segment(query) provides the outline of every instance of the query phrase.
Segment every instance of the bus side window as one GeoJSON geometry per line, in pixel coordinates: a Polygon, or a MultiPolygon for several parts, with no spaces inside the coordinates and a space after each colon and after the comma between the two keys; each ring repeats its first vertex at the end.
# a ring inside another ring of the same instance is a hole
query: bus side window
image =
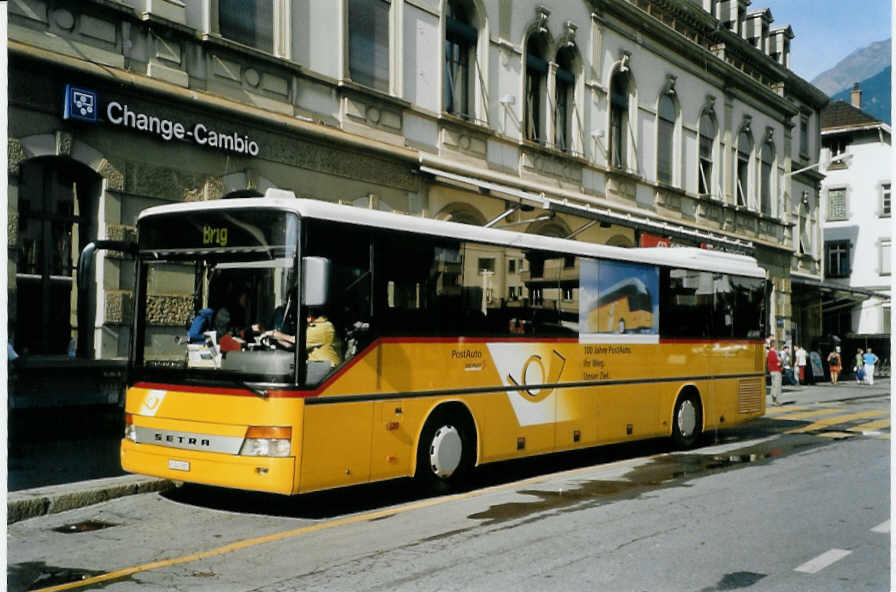
{"type": "Polygon", "coordinates": [[[459,300],[460,254],[456,243],[445,240],[427,240],[418,236],[411,240],[403,236],[390,235],[384,237],[378,244],[379,259],[382,263],[382,278],[378,283],[378,292],[382,294],[382,307],[384,315],[382,330],[396,336],[455,336],[458,330],[459,300]]]}
{"type": "Polygon", "coordinates": [[[524,254],[523,269],[520,274],[526,297],[519,316],[523,334],[540,337],[553,337],[574,335],[578,329],[578,275],[577,258],[546,252],[529,251],[524,254]]]}
{"type": "Polygon", "coordinates": [[[660,314],[661,334],[668,337],[683,338],[706,338],[712,334],[711,321],[713,317],[713,307],[714,293],[712,273],[681,269],[663,269],[661,280],[663,288],[662,304],[660,314]]]}

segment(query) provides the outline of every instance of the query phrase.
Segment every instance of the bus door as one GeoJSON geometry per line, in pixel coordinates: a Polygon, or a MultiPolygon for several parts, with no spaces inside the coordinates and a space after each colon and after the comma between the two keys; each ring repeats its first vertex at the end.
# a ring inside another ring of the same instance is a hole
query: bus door
{"type": "Polygon", "coordinates": [[[306,221],[303,257],[325,257],[330,263],[330,285],[325,306],[307,307],[301,326],[306,336],[305,360],[307,367],[305,388],[318,392],[305,403],[301,473],[302,491],[369,481],[371,468],[371,440],[376,418],[373,396],[376,390],[376,352],[368,348],[374,336],[374,321],[372,313],[372,254],[370,233],[366,230],[318,220],[306,221]]]}

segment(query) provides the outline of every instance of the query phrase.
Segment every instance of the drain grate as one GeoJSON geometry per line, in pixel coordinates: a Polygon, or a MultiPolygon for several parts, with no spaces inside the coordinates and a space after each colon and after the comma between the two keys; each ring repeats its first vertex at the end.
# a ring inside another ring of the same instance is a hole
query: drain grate
{"type": "Polygon", "coordinates": [[[98,575],[102,575],[105,572],[79,569],[60,569],[45,573],[40,575],[28,588],[29,591],[34,590],[39,590],[51,586],[67,584],[84,580],[98,575]]]}
{"type": "Polygon", "coordinates": [[[66,525],[52,529],[53,531],[63,533],[77,533],[94,531],[116,526],[118,524],[95,520],[88,520],[77,523],[66,525]]]}

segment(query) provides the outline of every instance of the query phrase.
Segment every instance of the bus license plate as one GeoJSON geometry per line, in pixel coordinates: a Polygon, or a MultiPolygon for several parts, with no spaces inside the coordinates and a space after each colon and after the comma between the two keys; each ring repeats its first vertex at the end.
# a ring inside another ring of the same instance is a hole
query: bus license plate
{"type": "Polygon", "coordinates": [[[188,461],[184,461],[169,459],[168,464],[169,469],[173,470],[184,471],[190,471],[190,464],[188,461]]]}

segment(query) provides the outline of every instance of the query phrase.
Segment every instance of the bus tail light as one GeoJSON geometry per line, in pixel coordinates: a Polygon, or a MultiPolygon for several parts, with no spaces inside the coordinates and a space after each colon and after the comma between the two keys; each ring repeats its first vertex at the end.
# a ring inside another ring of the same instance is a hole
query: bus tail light
{"type": "Polygon", "coordinates": [[[285,457],[290,455],[291,449],[291,427],[250,426],[246,432],[243,444],[240,450],[239,454],[243,456],[285,457]]]}
{"type": "Polygon", "coordinates": [[[137,442],[136,428],[133,423],[133,415],[130,413],[125,413],[124,418],[125,427],[124,430],[124,438],[132,441],[133,442],[137,442]]]}

